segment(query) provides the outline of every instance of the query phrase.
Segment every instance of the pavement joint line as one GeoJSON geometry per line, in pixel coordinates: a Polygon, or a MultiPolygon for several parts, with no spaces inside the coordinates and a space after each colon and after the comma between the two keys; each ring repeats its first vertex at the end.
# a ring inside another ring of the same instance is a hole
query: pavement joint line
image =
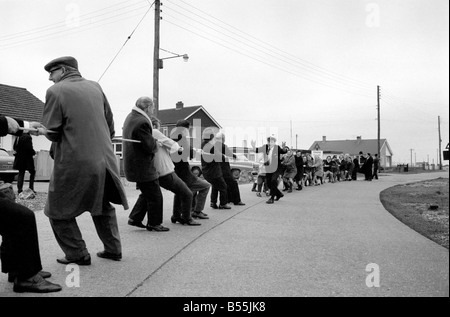
{"type": "Polygon", "coordinates": [[[198,236],[183,247],[173,255],[165,261],[157,268],[146,277],[143,281],[138,284],[129,292],[125,295],[125,297],[129,297],[130,296],[141,287],[155,274],[159,271],[168,263],[195,242],[205,235],[224,223],[232,219],[236,216],[239,215],[247,210],[263,203],[265,201],[262,201],[246,207],[243,210],[239,211],[227,218],[226,218],[198,236]]]}

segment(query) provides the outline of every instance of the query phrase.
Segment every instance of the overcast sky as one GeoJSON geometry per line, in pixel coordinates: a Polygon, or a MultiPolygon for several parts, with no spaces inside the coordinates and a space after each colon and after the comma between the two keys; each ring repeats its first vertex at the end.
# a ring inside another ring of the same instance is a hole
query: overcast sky
{"type": "MultiPolygon", "coordinates": [[[[160,74],[160,109],[174,108],[179,100],[187,106],[202,105],[226,129],[228,145],[242,145],[242,138],[256,139],[259,144],[267,134],[275,134],[289,145],[307,148],[324,136],[329,140],[355,139],[358,135],[365,139],[377,139],[377,85],[381,86],[381,138],[387,139],[394,153],[393,163],[409,163],[412,152],[414,161],[436,161],[438,146],[438,115],[441,119],[442,148],[449,143],[449,0],[384,0],[376,1],[354,0],[165,0],[162,7],[161,48],[174,53],[190,55],[187,64],[180,58],[166,60],[160,74]]],[[[47,62],[57,57],[71,55],[78,59],[80,72],[85,78],[100,81],[112,107],[116,124],[116,135],[120,135],[123,122],[138,97],[153,95],[154,8],[151,0],[71,0],[0,0],[0,83],[25,88],[44,102],[46,89],[52,84],[43,68],[47,62]]],[[[170,53],[161,50],[160,57],[170,57],[170,53]]]]}

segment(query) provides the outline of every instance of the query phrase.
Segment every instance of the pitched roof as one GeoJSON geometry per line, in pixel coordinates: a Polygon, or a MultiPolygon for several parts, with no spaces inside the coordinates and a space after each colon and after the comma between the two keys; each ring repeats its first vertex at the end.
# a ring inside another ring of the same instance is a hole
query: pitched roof
{"type": "Polygon", "coordinates": [[[192,106],[190,107],[184,107],[180,109],[165,109],[161,110],[161,108],[158,112],[158,117],[161,121],[162,123],[167,124],[176,124],[177,120],[185,119],[189,117],[195,112],[202,107],[200,106],[192,106]]]}
{"type": "Polygon", "coordinates": [[[178,108],[158,110],[158,116],[159,120],[164,124],[169,125],[176,124],[178,120],[188,119],[200,110],[204,112],[219,128],[221,127],[213,117],[201,106],[192,106],[188,107],[185,107],[177,109],[178,108]]]}
{"type": "MultiPolygon", "coordinates": [[[[353,140],[335,140],[315,141],[308,150],[315,150],[318,144],[319,150],[326,151],[337,151],[350,154],[351,155],[356,155],[361,151],[364,153],[370,153],[375,154],[378,150],[378,139],[357,139],[353,140]]],[[[386,139],[380,139],[380,147],[386,146],[391,154],[393,154],[391,149],[386,139]]]]}
{"type": "Polygon", "coordinates": [[[24,88],[17,87],[0,84],[0,114],[28,121],[35,121],[40,122],[42,118],[44,103],[24,88]]]}

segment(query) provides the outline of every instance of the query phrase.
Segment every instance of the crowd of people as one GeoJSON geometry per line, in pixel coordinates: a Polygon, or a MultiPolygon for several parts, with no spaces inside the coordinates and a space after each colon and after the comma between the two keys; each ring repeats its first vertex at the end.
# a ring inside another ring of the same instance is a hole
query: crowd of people
{"type": "Polygon", "coordinates": [[[275,147],[276,138],[270,137],[264,151],[262,148],[256,148],[256,153],[263,153],[259,160],[259,169],[257,178],[254,183],[252,189],[258,197],[262,197],[263,192],[267,196],[272,197],[266,202],[270,204],[273,203],[273,197],[280,199],[283,195],[278,188],[282,182],[283,186],[282,192],[292,193],[294,189],[299,191],[308,186],[318,186],[322,185],[326,182],[333,183],[344,181],[356,181],[358,178],[358,173],[364,174],[364,181],[371,181],[378,178],[379,160],[377,153],[373,156],[369,153],[364,154],[361,150],[358,155],[352,156],[348,154],[333,155],[329,155],[323,160],[321,156],[317,154],[313,155],[311,153],[298,150],[294,152],[283,144],[283,147],[275,147]],[[267,167],[267,157],[272,148],[279,154],[279,164],[275,174],[268,172],[267,167]]]}
{"type": "MultiPolygon", "coordinates": [[[[105,249],[97,253],[98,257],[115,261],[122,260],[122,244],[114,205],[121,205],[126,210],[130,209],[111,142],[115,134],[113,115],[107,99],[100,85],[81,76],[76,58],[66,56],[52,60],[44,66],[54,84],[47,90],[42,123],[25,121],[0,115],[0,136],[11,134],[21,137],[16,145],[17,153],[21,152],[20,147],[27,147],[28,157],[34,155],[27,130],[37,136],[43,135],[52,142],[50,154],[54,161],[53,173],[49,183],[48,194],[44,212],[49,219],[54,236],[65,256],[55,259],[61,264],[91,265],[91,257],[76,220],[83,212],[90,212],[98,236],[105,249]]],[[[212,209],[227,210],[234,206],[243,206],[237,180],[232,175],[229,160],[236,157],[227,145],[225,135],[212,128],[206,128],[202,133],[201,149],[197,149],[190,143],[189,122],[181,119],[168,137],[159,131],[161,122],[153,114],[154,106],[152,98],[144,96],[137,99],[123,125],[123,152],[124,172],[127,180],[135,183],[140,194],[129,215],[128,225],[156,232],[166,232],[170,229],[163,225],[163,188],[174,194],[171,222],[191,226],[198,226],[210,217],[204,211],[209,192],[212,209]],[[200,154],[203,178],[195,175],[191,170],[188,160],[200,154]]],[[[283,181],[285,191],[301,190],[305,186],[321,185],[327,179],[331,182],[346,180],[356,180],[357,171],[364,171],[366,181],[378,176],[372,169],[374,162],[370,154],[353,158],[348,155],[328,157],[324,162],[319,156],[312,157],[309,153],[292,152],[283,142],[282,146],[276,145],[276,138],[269,137],[266,144],[258,148],[252,143],[255,152],[261,154],[261,165],[255,189],[260,197],[263,189],[269,199],[267,204],[273,204],[285,195],[279,189],[279,181],[283,181]]],[[[8,281],[14,282],[14,292],[56,292],[62,290],[61,286],[46,280],[52,274],[42,270],[36,222],[33,211],[15,202],[15,194],[0,192],[0,233],[2,241],[0,254],[3,272],[8,274],[8,281]]],[[[34,166],[25,165],[19,169],[31,171],[30,187],[33,191],[34,166]]],[[[19,177],[19,193],[23,186],[23,177],[19,177]]]]}
{"type": "MultiPolygon", "coordinates": [[[[44,212],[48,218],[56,240],[64,254],[57,262],[63,264],[91,265],[91,257],[76,220],[83,212],[90,212],[98,235],[105,249],[97,253],[98,257],[120,262],[122,258],[122,246],[114,204],[129,210],[128,202],[120,176],[111,140],[115,135],[113,115],[108,101],[100,85],[96,82],[83,78],[78,69],[78,61],[69,55],[49,61],[44,67],[54,85],[47,90],[41,124],[0,115],[0,137],[10,133],[19,137],[16,146],[27,146],[32,155],[27,130],[37,136],[43,135],[52,142],[50,154],[54,161],[54,165],[44,212]]],[[[170,230],[163,225],[163,188],[174,194],[171,222],[191,226],[202,225],[198,220],[210,219],[204,210],[208,194],[211,190],[210,206],[215,209],[232,209],[231,205],[242,206],[238,183],[231,173],[229,158],[235,156],[225,143],[225,135],[208,128],[203,131],[201,149],[196,149],[190,144],[189,121],[183,120],[177,121],[177,127],[168,137],[159,131],[160,121],[153,114],[154,107],[152,99],[146,96],[138,98],[126,119],[123,128],[123,155],[125,178],[131,182],[135,182],[140,194],[129,215],[128,225],[156,232],[165,232],[170,230]],[[200,155],[204,179],[193,174],[188,162],[196,153],[200,155]]],[[[0,192],[0,234],[2,238],[1,252],[2,272],[8,274],[8,281],[14,282],[14,292],[30,292],[43,293],[60,291],[62,287],[46,280],[52,274],[42,270],[36,222],[33,211],[17,203],[14,192],[0,192]]],[[[33,190],[34,167],[24,166],[20,171],[30,170],[30,189],[33,190]]],[[[23,180],[21,176],[18,185],[19,193],[22,189],[23,180]]]]}

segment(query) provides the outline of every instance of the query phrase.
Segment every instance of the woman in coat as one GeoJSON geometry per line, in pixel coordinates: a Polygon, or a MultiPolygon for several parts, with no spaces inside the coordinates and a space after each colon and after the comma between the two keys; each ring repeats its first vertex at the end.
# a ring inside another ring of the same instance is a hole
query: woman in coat
{"type": "Polygon", "coordinates": [[[287,152],[282,162],[285,168],[283,176],[283,181],[288,192],[291,193],[293,189],[294,179],[296,177],[297,173],[296,161],[292,151],[288,148],[286,146],[287,152]]]}

